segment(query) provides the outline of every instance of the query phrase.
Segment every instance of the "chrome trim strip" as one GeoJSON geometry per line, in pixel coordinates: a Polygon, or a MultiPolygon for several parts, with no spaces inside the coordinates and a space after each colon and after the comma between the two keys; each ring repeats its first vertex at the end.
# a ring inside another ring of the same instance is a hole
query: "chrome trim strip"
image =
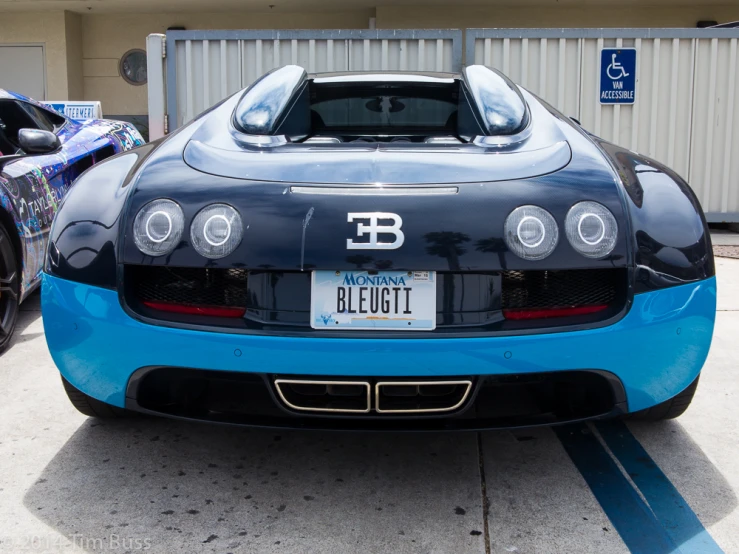
{"type": "Polygon", "coordinates": [[[378,70],[380,71],[358,72],[353,75],[348,75],[344,73],[337,75],[320,76],[321,73],[314,74],[313,82],[317,84],[345,83],[349,82],[356,83],[380,82],[384,83],[388,82],[415,83],[421,82],[426,83],[433,83],[454,84],[455,77],[441,77],[433,74],[429,75],[421,72],[408,72],[402,71],[398,72],[378,70]]]}
{"type": "Polygon", "coordinates": [[[328,381],[279,379],[275,379],[274,384],[279,396],[283,403],[293,410],[300,411],[318,412],[327,413],[369,413],[371,410],[371,387],[369,382],[364,381],[360,382],[350,381],[328,381]],[[297,406],[289,402],[285,397],[281,389],[281,384],[294,384],[337,385],[354,385],[366,387],[366,409],[361,410],[347,409],[314,408],[297,406]]]}
{"type": "Polygon", "coordinates": [[[316,136],[306,139],[302,144],[340,144],[343,142],[339,138],[335,137],[325,136],[316,136]]]}
{"type": "Polygon", "coordinates": [[[426,144],[442,144],[463,145],[462,141],[453,136],[433,136],[425,139],[424,142],[426,144]]]}
{"type": "Polygon", "coordinates": [[[281,135],[252,135],[233,130],[232,135],[235,141],[244,146],[267,148],[282,146],[288,144],[287,136],[281,135]]]}
{"type": "Polygon", "coordinates": [[[367,195],[388,196],[417,196],[440,195],[451,195],[458,194],[459,187],[402,187],[392,186],[388,187],[344,186],[329,187],[291,186],[289,192],[297,194],[328,195],[363,196],[367,195]]]}
{"type": "Polygon", "coordinates": [[[531,136],[533,131],[531,121],[529,125],[518,133],[511,135],[500,135],[476,136],[473,140],[473,144],[482,147],[503,147],[517,144],[526,140],[531,136]]]}
{"type": "Polygon", "coordinates": [[[472,382],[468,380],[463,380],[459,381],[431,381],[377,382],[375,386],[375,411],[378,413],[434,413],[447,412],[455,410],[462,406],[469,396],[472,386],[472,382]],[[402,410],[382,410],[380,407],[380,387],[389,385],[392,386],[409,386],[432,385],[466,385],[465,393],[458,403],[453,406],[446,408],[420,409],[402,410]]]}

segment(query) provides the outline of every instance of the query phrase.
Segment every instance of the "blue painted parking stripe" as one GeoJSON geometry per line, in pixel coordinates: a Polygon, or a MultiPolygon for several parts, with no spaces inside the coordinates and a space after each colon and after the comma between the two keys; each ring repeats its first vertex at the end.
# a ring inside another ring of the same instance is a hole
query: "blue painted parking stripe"
{"type": "Polygon", "coordinates": [[[626,478],[603,446],[584,423],[553,428],[563,446],[629,550],[636,554],[656,554],[680,552],[677,546],[639,495],[626,478]]]}
{"type": "Polygon", "coordinates": [[[596,422],[595,426],[608,447],[625,470],[644,497],[655,516],[672,540],[686,553],[719,554],[722,550],[710,535],[682,496],[645,450],[623,422],[619,421],[596,422]]]}

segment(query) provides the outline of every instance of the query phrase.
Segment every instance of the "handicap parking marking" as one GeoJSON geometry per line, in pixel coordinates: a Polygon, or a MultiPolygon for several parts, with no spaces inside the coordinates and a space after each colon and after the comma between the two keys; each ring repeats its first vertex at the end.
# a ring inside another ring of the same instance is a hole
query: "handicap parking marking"
{"type": "Polygon", "coordinates": [[[575,424],[555,428],[556,433],[573,462],[580,472],[608,517],[631,552],[638,553],[672,553],[676,552],[716,554],[724,552],[706,530],[688,504],[622,421],[605,421],[592,424],[575,424]]]}
{"type": "Polygon", "coordinates": [[[619,421],[597,422],[595,426],[606,444],[643,495],[654,514],[670,536],[684,552],[699,552],[707,554],[723,553],[723,551],[707,531],[689,505],[623,422],[619,421]]]}
{"type": "Polygon", "coordinates": [[[555,428],[556,433],[573,462],[586,481],[597,500],[627,546],[632,553],[659,554],[679,551],[675,542],[671,539],[649,508],[621,471],[604,447],[586,424],[574,424],[555,428]]]}

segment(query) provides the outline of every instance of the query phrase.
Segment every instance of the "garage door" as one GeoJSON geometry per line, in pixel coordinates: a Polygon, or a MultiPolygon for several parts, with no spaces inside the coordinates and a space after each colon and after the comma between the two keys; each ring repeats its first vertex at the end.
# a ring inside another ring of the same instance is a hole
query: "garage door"
{"type": "Polygon", "coordinates": [[[0,49],[0,88],[20,93],[38,100],[45,100],[45,86],[44,57],[43,46],[30,46],[26,45],[12,46],[2,45],[0,49]]]}

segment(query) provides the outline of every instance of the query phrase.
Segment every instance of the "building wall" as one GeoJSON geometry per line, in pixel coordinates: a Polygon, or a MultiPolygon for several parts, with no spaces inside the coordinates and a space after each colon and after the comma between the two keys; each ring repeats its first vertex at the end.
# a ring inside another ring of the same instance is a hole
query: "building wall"
{"type": "Polygon", "coordinates": [[[384,6],[340,12],[270,13],[191,13],[83,14],[64,12],[3,13],[0,19],[0,43],[41,43],[45,44],[47,99],[102,100],[104,113],[112,115],[143,115],[147,113],[147,87],[129,85],[119,76],[118,63],[124,53],[133,48],[145,49],[145,37],[151,33],[164,33],[168,27],[182,26],[188,29],[254,29],[369,28],[370,18],[376,17],[376,28],[447,28],[488,27],[694,27],[698,20],[714,20],[721,22],[739,20],[739,4],[718,6],[696,1],[692,7],[633,7],[624,8],[592,7],[587,9],[574,7],[531,8],[473,6],[454,9],[442,6],[384,6]]]}
{"type": "Polygon", "coordinates": [[[128,15],[122,14],[82,15],[82,59],[85,100],[101,100],[104,114],[117,115],[139,115],[147,113],[147,86],[131,86],[121,78],[118,71],[118,62],[123,54],[133,48],[145,49],[146,35],[153,33],[165,33],[168,27],[183,26],[189,30],[198,29],[301,29],[324,28],[368,28],[369,20],[374,14],[374,10],[359,10],[350,12],[312,13],[216,13],[144,14],[128,15]]]}
{"type": "Polygon", "coordinates": [[[471,6],[458,9],[430,6],[422,9],[412,6],[381,6],[376,9],[376,28],[493,28],[603,27],[695,27],[699,20],[713,20],[720,23],[739,20],[739,5],[712,5],[708,2],[696,1],[692,7],[639,7],[633,6],[611,7],[607,4],[589,8],[560,6],[551,8],[535,7],[530,8],[471,6]]]}
{"type": "Polygon", "coordinates": [[[73,100],[81,100],[84,96],[84,89],[82,65],[82,19],[80,15],[72,12],[64,12],[66,49],[67,77],[68,99],[73,100]]]}
{"type": "Polygon", "coordinates": [[[34,43],[44,44],[46,67],[46,94],[48,99],[55,99],[64,100],[69,98],[66,45],[65,16],[63,11],[57,12],[21,13],[3,13],[0,19],[0,43],[5,44],[34,43]]]}

